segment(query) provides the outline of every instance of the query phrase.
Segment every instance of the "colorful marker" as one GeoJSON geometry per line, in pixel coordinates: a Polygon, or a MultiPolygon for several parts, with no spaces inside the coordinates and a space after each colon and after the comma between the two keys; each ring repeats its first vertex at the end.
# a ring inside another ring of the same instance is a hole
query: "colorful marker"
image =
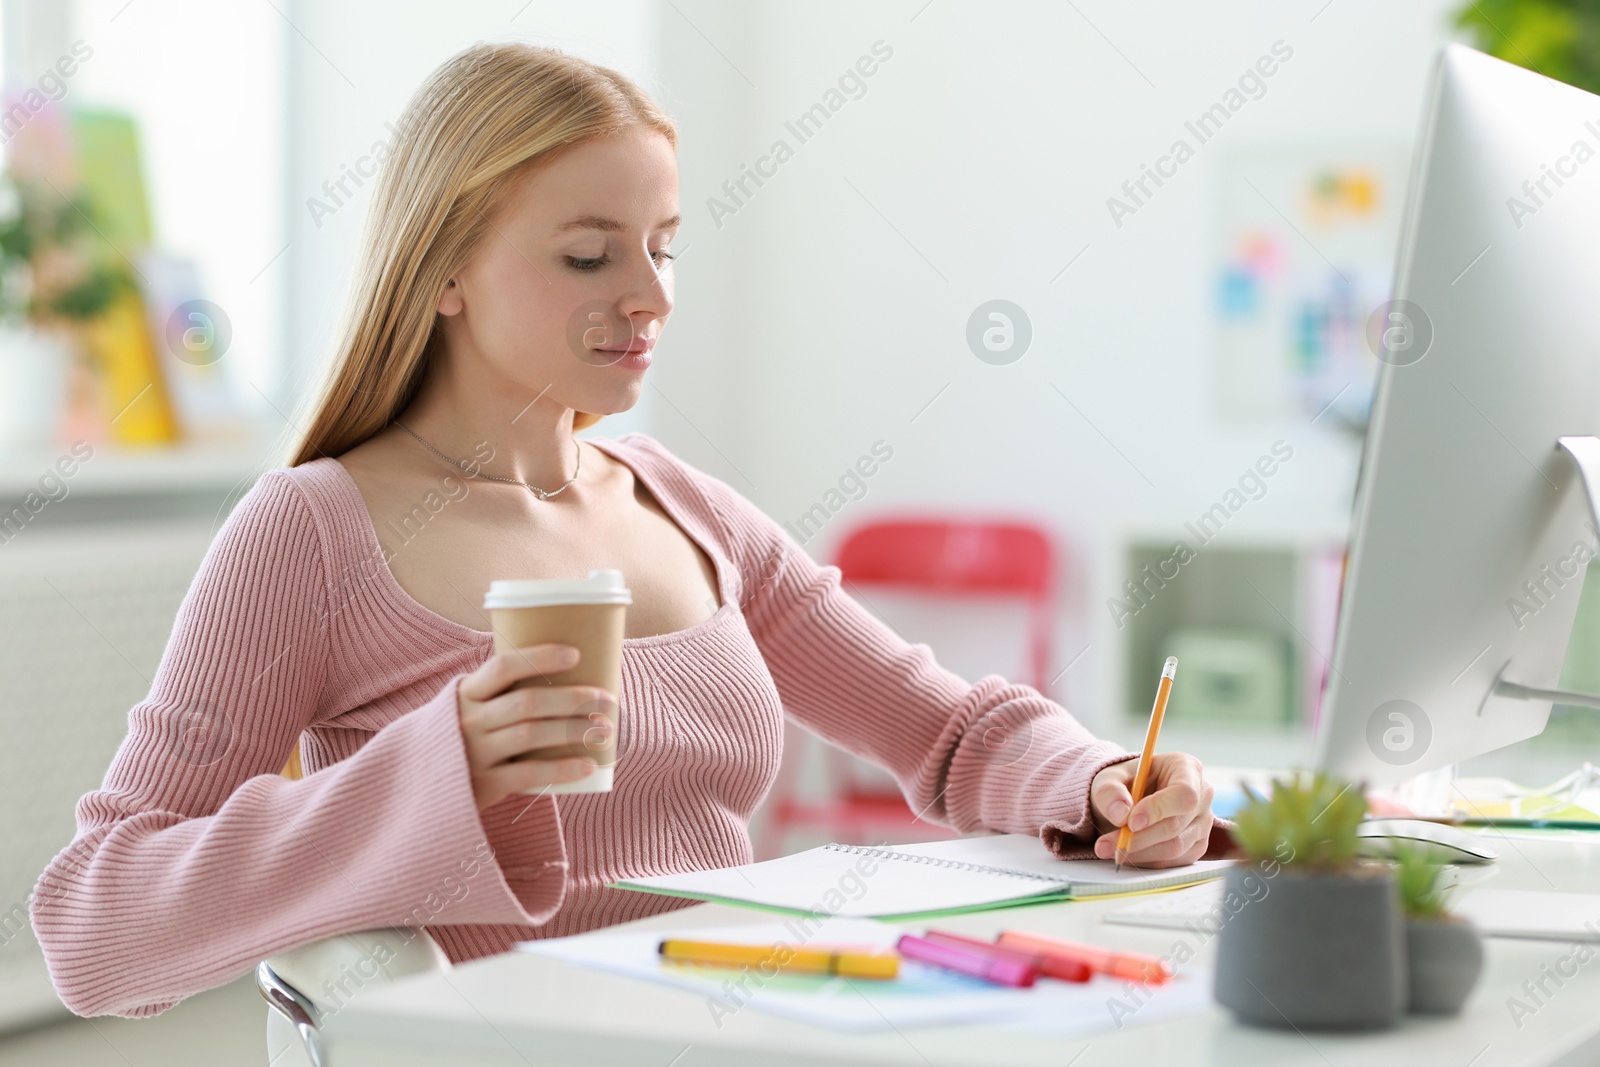
{"type": "Polygon", "coordinates": [[[798,948],[786,945],[736,944],[675,939],[663,939],[657,948],[661,956],[679,962],[732,967],[749,966],[760,968],[771,966],[779,970],[829,974],[868,979],[892,979],[897,977],[899,958],[893,952],[849,951],[798,948]]]}
{"type": "Polygon", "coordinates": [[[931,964],[997,984],[1015,987],[1032,987],[1039,972],[1019,954],[1011,952],[996,952],[993,945],[980,949],[905,934],[897,941],[897,948],[903,957],[931,964]]]}
{"type": "Polygon", "coordinates": [[[1003,947],[1087,963],[1096,972],[1147,984],[1161,984],[1171,979],[1174,972],[1170,966],[1157,957],[1132,952],[1115,952],[1101,947],[1059,940],[1039,935],[1007,930],[1000,933],[996,943],[1003,947]]]}
{"type": "Polygon", "coordinates": [[[1049,955],[1031,950],[984,941],[973,938],[941,931],[929,930],[923,936],[927,940],[1006,954],[1032,967],[1043,976],[1074,982],[1088,982],[1096,971],[1087,961],[1060,954],[1049,955]]]}

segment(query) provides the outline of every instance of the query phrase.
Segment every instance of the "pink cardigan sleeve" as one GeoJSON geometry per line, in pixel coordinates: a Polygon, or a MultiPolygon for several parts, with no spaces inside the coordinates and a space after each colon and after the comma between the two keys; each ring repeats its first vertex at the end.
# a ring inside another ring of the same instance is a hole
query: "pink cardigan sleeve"
{"type": "Polygon", "coordinates": [[[972,684],[939,665],[926,644],[909,644],[844,592],[838,567],[817,565],[784,529],[721,480],[688,467],[723,526],[741,578],[740,606],[776,685],[787,715],[823,738],[890,771],[919,817],[966,832],[983,829],[1037,835],[1058,857],[1092,856],[1093,826],[1087,796],[1092,777],[1105,767],[1137,755],[1095,737],[1064,708],[1030,687],[991,674],[972,684]]]}
{"type": "Polygon", "coordinates": [[[150,692],[129,714],[129,729],[100,789],[83,796],[77,808],[78,835],[46,868],[30,901],[31,919],[59,996],[77,1014],[150,1015],[245,972],[264,956],[336,933],[410,923],[541,923],[557,910],[565,879],[523,881],[518,895],[496,863],[475,803],[457,719],[455,676],[429,701],[381,729],[352,757],[294,782],[277,774],[321,706],[329,673],[328,582],[316,517],[289,475],[270,471],[239,504],[213,542],[181,607],[150,692]]]}

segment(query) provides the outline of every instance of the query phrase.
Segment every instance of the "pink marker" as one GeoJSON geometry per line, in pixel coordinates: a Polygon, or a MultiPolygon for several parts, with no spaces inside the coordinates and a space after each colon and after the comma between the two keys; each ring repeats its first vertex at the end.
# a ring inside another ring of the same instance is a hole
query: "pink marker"
{"type": "Polygon", "coordinates": [[[1087,962],[1062,956],[1018,949],[961,935],[930,929],[923,935],[926,940],[944,944],[962,946],[986,951],[992,954],[1009,957],[1034,968],[1041,976],[1076,982],[1086,982],[1092,979],[1094,968],[1087,962]]]}
{"type": "Polygon", "coordinates": [[[992,952],[977,948],[944,942],[935,942],[913,935],[901,935],[897,943],[897,949],[904,958],[931,964],[994,983],[1014,987],[1032,987],[1039,972],[1028,963],[1018,959],[1014,951],[992,952]]]}

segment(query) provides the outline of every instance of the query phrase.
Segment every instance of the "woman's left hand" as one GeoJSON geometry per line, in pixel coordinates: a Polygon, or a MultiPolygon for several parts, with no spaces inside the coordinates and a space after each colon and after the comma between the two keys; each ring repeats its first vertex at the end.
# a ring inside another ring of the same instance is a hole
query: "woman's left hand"
{"type": "Polygon", "coordinates": [[[1212,823],[1211,805],[1214,790],[1204,778],[1200,761],[1185,753],[1169,752],[1154,755],[1142,800],[1130,809],[1132,783],[1139,759],[1125,760],[1102,769],[1091,782],[1090,801],[1096,833],[1095,856],[1105,859],[1114,859],[1117,838],[1125,821],[1133,832],[1125,863],[1137,867],[1168,867],[1184,865],[1198,860],[1208,848],[1212,823]]]}

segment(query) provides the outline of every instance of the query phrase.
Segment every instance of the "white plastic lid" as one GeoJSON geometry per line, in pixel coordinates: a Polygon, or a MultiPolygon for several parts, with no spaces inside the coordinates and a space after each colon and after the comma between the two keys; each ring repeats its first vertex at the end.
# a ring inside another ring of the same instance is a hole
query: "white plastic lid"
{"type": "Polygon", "coordinates": [[[631,595],[620,570],[591,570],[585,579],[520,580],[493,580],[484,600],[484,609],[536,607],[575,604],[632,604],[631,595]]]}

